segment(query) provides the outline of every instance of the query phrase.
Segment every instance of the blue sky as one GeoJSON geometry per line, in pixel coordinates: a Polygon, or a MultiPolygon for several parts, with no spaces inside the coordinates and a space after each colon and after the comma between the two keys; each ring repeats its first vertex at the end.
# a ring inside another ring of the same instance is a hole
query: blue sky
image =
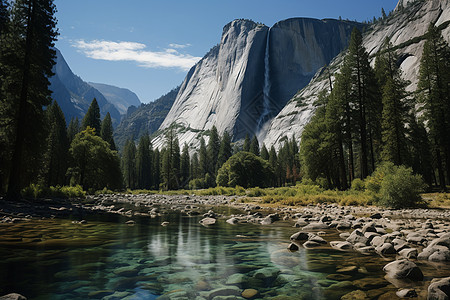
{"type": "Polygon", "coordinates": [[[182,82],[189,68],[211,48],[220,41],[223,26],[234,19],[243,18],[250,19],[271,26],[278,21],[292,17],[339,18],[361,21],[368,20],[380,16],[382,6],[387,12],[395,8],[398,0],[317,0],[313,1],[301,0],[228,0],[224,1],[206,0],[129,0],[125,1],[111,0],[54,0],[58,10],[57,16],[60,35],[56,45],[61,51],[74,73],[87,81],[109,84],[130,89],[138,95],[142,102],[146,103],[152,101],[171,90],[182,82]]]}

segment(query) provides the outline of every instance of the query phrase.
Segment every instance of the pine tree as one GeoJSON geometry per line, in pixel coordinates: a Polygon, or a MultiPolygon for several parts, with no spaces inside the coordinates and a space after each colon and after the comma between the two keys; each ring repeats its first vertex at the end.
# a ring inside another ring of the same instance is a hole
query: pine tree
{"type": "Polygon", "coordinates": [[[158,148],[156,148],[153,153],[153,170],[152,175],[153,186],[155,190],[159,190],[160,189],[161,177],[161,165],[160,152],[158,148]]]}
{"type": "Polygon", "coordinates": [[[188,186],[188,184],[190,180],[190,161],[189,148],[186,142],[183,147],[182,154],[181,154],[180,175],[180,180],[182,187],[188,186]]]}
{"type": "Polygon", "coordinates": [[[208,171],[208,160],[207,149],[203,138],[202,136],[200,140],[199,157],[200,177],[203,178],[204,178],[208,171]]]}
{"type": "Polygon", "coordinates": [[[51,103],[51,92],[49,88],[49,78],[53,75],[52,71],[55,55],[54,44],[57,35],[55,13],[56,9],[52,0],[16,0],[11,11],[10,29],[7,35],[2,35],[0,73],[2,77],[2,88],[3,92],[2,99],[1,131],[7,133],[11,152],[11,166],[9,174],[8,197],[16,199],[20,196],[21,188],[28,184],[36,178],[35,174],[40,168],[40,161],[35,157],[41,157],[45,147],[42,142],[46,138],[45,116],[43,108],[51,103]]]}
{"type": "Polygon", "coordinates": [[[384,21],[387,17],[386,13],[384,9],[384,8],[381,9],[382,18],[384,21]]]}
{"type": "MultiPolygon", "coordinates": [[[[9,167],[10,160],[8,132],[2,128],[6,128],[5,120],[4,117],[8,116],[3,110],[5,109],[3,91],[2,92],[3,80],[3,70],[0,66],[0,192],[2,195],[6,187],[6,180],[9,167]]],[[[8,11],[8,2],[4,0],[0,0],[0,65],[3,64],[3,50],[1,49],[1,45],[4,45],[6,30],[8,27],[9,16],[8,11]]]]}
{"type": "Polygon", "coordinates": [[[136,158],[136,170],[137,182],[136,186],[140,189],[150,189],[152,185],[151,171],[152,171],[151,143],[148,134],[145,134],[141,136],[137,149],[136,158]]]}
{"type": "Polygon", "coordinates": [[[200,166],[199,162],[198,155],[197,153],[194,153],[192,159],[191,158],[190,173],[190,177],[193,179],[198,179],[201,177],[200,172],[200,166]]]}
{"type": "Polygon", "coordinates": [[[251,141],[250,146],[249,152],[250,152],[256,155],[257,156],[261,155],[260,154],[259,146],[259,142],[256,136],[254,136],[251,141]]]}
{"type": "Polygon", "coordinates": [[[208,172],[210,175],[214,180],[215,182],[215,178],[217,170],[217,164],[220,148],[220,140],[217,129],[214,125],[211,130],[210,137],[208,143],[207,149],[208,161],[208,172]]]}
{"type": "Polygon", "coordinates": [[[172,128],[167,131],[166,136],[166,142],[164,154],[162,156],[162,171],[163,183],[166,189],[169,190],[178,189],[180,184],[180,152],[179,143],[175,133],[172,128]]]}
{"type": "Polygon", "coordinates": [[[72,118],[67,129],[67,133],[69,144],[72,142],[76,135],[77,134],[80,132],[80,123],[78,117],[74,118],[72,116],[72,118]]]}
{"type": "Polygon", "coordinates": [[[369,153],[371,156],[372,168],[375,168],[375,156],[373,144],[380,127],[379,120],[380,120],[379,111],[381,104],[376,104],[378,99],[377,94],[378,90],[374,73],[370,65],[368,53],[362,44],[362,36],[360,31],[355,28],[352,32],[350,42],[349,49],[345,63],[348,63],[348,67],[351,71],[352,84],[351,105],[355,107],[356,119],[359,132],[358,132],[360,151],[360,177],[363,179],[367,177],[369,173],[369,153]]]}
{"type": "Polygon", "coordinates": [[[95,134],[99,136],[100,136],[101,128],[100,113],[100,109],[96,99],[94,98],[84,117],[82,121],[82,130],[85,130],[88,126],[94,129],[95,129],[95,134]]]}
{"type": "Polygon", "coordinates": [[[220,168],[232,155],[231,138],[227,131],[225,131],[221,140],[221,141],[218,158],[217,163],[217,169],[221,169],[220,168]]]}
{"type": "Polygon", "coordinates": [[[136,162],[136,148],[135,144],[131,138],[126,143],[123,150],[122,155],[122,172],[124,176],[125,186],[130,189],[136,189],[137,185],[136,162]]]}
{"type": "Polygon", "coordinates": [[[437,28],[431,23],[427,33],[427,39],[425,43],[420,68],[420,74],[418,87],[419,99],[423,107],[424,116],[427,121],[431,140],[434,146],[434,153],[436,160],[439,178],[439,183],[442,189],[446,190],[446,180],[445,171],[447,174],[447,180],[450,180],[450,142],[448,137],[450,136],[450,106],[450,47],[445,41],[437,28]]]}
{"type": "Polygon", "coordinates": [[[410,118],[409,111],[412,108],[407,105],[407,95],[406,88],[408,83],[402,79],[400,70],[397,64],[398,56],[392,49],[392,45],[387,39],[380,52],[377,56],[375,64],[375,68],[377,79],[383,91],[382,96],[383,109],[382,112],[382,149],[381,156],[382,160],[391,162],[397,165],[404,164],[407,156],[406,149],[407,139],[406,141],[407,131],[405,125],[410,118]]]}
{"type": "Polygon", "coordinates": [[[116,150],[116,147],[113,136],[113,129],[111,117],[109,112],[107,112],[107,113],[101,124],[100,137],[104,140],[109,143],[111,151],[112,150],[116,150]]]}
{"type": "Polygon", "coordinates": [[[263,159],[268,161],[269,159],[269,152],[265,144],[264,143],[261,149],[261,154],[260,154],[263,159]]]}
{"type": "Polygon", "coordinates": [[[273,183],[274,186],[280,185],[277,174],[278,174],[278,167],[277,154],[274,146],[272,145],[270,150],[269,153],[269,163],[271,167],[274,171],[276,176],[275,177],[277,178],[274,178],[273,183]]]}
{"type": "Polygon", "coordinates": [[[68,158],[69,144],[67,135],[65,118],[63,112],[55,100],[47,109],[47,115],[50,132],[47,141],[47,149],[45,157],[46,164],[45,173],[45,184],[48,186],[55,186],[59,185],[62,186],[66,184],[66,173],[68,166],[68,158]]]}
{"type": "Polygon", "coordinates": [[[244,141],[243,147],[243,151],[249,152],[250,150],[250,145],[251,143],[250,138],[248,134],[246,134],[244,141]]]}

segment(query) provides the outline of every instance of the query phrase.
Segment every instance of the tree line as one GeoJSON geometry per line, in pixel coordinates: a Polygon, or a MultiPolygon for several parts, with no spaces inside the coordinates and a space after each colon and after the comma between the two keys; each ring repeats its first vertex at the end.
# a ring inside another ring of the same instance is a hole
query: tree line
{"type": "Polygon", "coordinates": [[[411,167],[415,173],[420,174],[428,185],[437,185],[444,191],[450,180],[450,124],[450,48],[436,27],[432,24],[428,27],[420,68],[419,83],[415,92],[409,92],[405,89],[410,83],[404,80],[399,65],[406,58],[399,56],[387,38],[376,56],[374,68],[370,64],[370,57],[363,45],[361,33],[355,28],[352,33],[348,51],[332,86],[327,90],[320,93],[316,105],[317,109],[310,123],[305,126],[300,145],[300,153],[303,175],[315,180],[319,178],[325,179],[328,188],[348,189],[355,178],[364,179],[374,172],[376,168],[385,162],[411,167]]]}
{"type": "Polygon", "coordinates": [[[280,186],[289,183],[295,183],[299,178],[300,173],[298,155],[298,147],[295,138],[285,141],[283,146],[277,152],[273,146],[268,150],[265,145],[260,145],[255,135],[251,140],[248,134],[241,146],[233,144],[231,136],[226,131],[221,137],[214,125],[210,130],[204,133],[208,140],[206,144],[204,136],[200,137],[199,149],[191,155],[186,142],[181,149],[180,144],[173,127],[169,128],[165,135],[164,145],[161,150],[152,146],[148,134],[143,135],[136,146],[132,139],[128,140],[122,152],[122,169],[125,187],[131,189],[163,189],[167,190],[182,189],[197,189],[214,187],[221,181],[225,186],[229,183],[217,179],[221,168],[231,157],[243,152],[253,154],[252,160],[263,159],[274,173],[270,180],[270,186],[280,186]]]}

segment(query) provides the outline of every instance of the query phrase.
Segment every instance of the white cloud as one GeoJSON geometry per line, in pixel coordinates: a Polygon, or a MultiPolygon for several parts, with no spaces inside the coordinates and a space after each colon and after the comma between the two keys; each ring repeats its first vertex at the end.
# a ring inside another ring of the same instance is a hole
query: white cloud
{"type": "Polygon", "coordinates": [[[141,43],[131,42],[118,42],[98,40],[88,41],[78,40],[73,43],[73,46],[77,48],[87,56],[93,59],[113,61],[135,61],[139,66],[149,68],[178,68],[184,70],[188,70],[202,58],[199,57],[195,57],[188,54],[182,54],[174,49],[166,49],[163,51],[154,51],[146,50],[146,45],[141,43]]]}
{"type": "Polygon", "coordinates": [[[191,46],[191,44],[180,44],[173,43],[169,44],[169,47],[177,49],[181,49],[191,46]]]}

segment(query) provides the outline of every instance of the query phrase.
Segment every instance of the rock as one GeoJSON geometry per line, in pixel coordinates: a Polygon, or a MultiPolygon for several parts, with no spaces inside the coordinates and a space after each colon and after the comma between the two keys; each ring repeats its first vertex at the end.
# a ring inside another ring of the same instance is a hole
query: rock
{"type": "Polygon", "coordinates": [[[303,247],[308,248],[310,248],[317,247],[321,245],[322,244],[314,241],[308,241],[304,243],[303,242],[303,247]]]}
{"type": "Polygon", "coordinates": [[[298,251],[299,249],[298,245],[294,243],[290,243],[287,248],[288,250],[294,252],[294,251],[298,251]]]}
{"type": "Polygon", "coordinates": [[[436,246],[443,246],[447,248],[450,248],[450,235],[447,234],[437,239],[435,239],[431,242],[429,246],[431,247],[436,246]]]}
{"type": "Polygon", "coordinates": [[[390,283],[383,279],[379,278],[363,278],[365,279],[361,279],[353,281],[353,285],[362,290],[368,291],[367,290],[379,289],[389,285],[389,284],[390,283]]]}
{"type": "Polygon", "coordinates": [[[302,228],[304,229],[302,230],[319,230],[328,229],[329,227],[326,223],[322,223],[318,222],[319,223],[311,223],[302,228]]]}
{"type": "Polygon", "coordinates": [[[89,292],[88,295],[89,299],[94,298],[98,299],[106,297],[113,294],[115,292],[111,290],[99,290],[101,291],[97,291],[89,292]]]}
{"type": "Polygon", "coordinates": [[[417,259],[418,254],[418,250],[415,248],[406,248],[402,250],[398,253],[402,256],[409,259],[417,259]]]}
{"type": "Polygon", "coordinates": [[[387,276],[396,279],[404,279],[406,278],[415,281],[423,281],[423,275],[422,271],[418,268],[416,264],[406,259],[397,260],[390,263],[384,266],[383,271],[387,273],[387,276]]]}
{"type": "Polygon", "coordinates": [[[351,275],[343,274],[330,274],[326,276],[327,279],[337,281],[345,281],[351,279],[352,277],[351,275]]]}
{"type": "Polygon", "coordinates": [[[356,248],[357,251],[365,255],[370,255],[374,253],[375,251],[375,247],[371,246],[365,246],[367,247],[356,248]]]}
{"type": "Polygon", "coordinates": [[[239,296],[241,295],[241,291],[240,288],[234,286],[230,286],[228,287],[224,287],[218,288],[208,292],[202,292],[201,295],[203,295],[209,300],[211,300],[215,298],[215,297],[224,296],[239,296]]]}
{"type": "Polygon", "coordinates": [[[344,296],[341,297],[341,300],[370,300],[366,293],[360,290],[356,290],[344,295],[344,296]]]}
{"type": "Polygon", "coordinates": [[[129,220],[125,222],[125,224],[130,225],[135,225],[135,221],[133,220],[129,220]]]}
{"type": "Polygon", "coordinates": [[[364,233],[368,232],[372,232],[376,233],[377,232],[375,227],[374,223],[368,223],[362,227],[361,231],[364,233]]]}
{"type": "Polygon", "coordinates": [[[441,249],[443,248],[441,248],[430,255],[428,258],[429,261],[437,262],[441,262],[450,261],[450,250],[447,248],[441,249]]]}
{"type": "Polygon", "coordinates": [[[385,243],[375,248],[375,251],[382,255],[385,255],[396,254],[396,252],[393,245],[390,243],[385,243]]]}
{"type": "Polygon", "coordinates": [[[210,290],[211,288],[209,283],[204,280],[199,280],[195,285],[195,287],[194,285],[195,290],[199,291],[203,291],[210,290]]]}
{"type": "Polygon", "coordinates": [[[114,270],[113,273],[119,276],[128,277],[138,276],[139,270],[134,268],[135,267],[122,267],[114,270]]]}
{"type": "Polygon", "coordinates": [[[238,223],[239,221],[239,219],[235,217],[233,217],[231,218],[226,220],[226,224],[227,223],[234,225],[238,223]]]}
{"type": "Polygon", "coordinates": [[[271,267],[265,267],[267,268],[262,268],[256,271],[253,277],[257,279],[261,279],[263,280],[271,278],[276,278],[280,272],[281,271],[277,268],[271,267]]]}
{"type": "Polygon", "coordinates": [[[257,296],[260,293],[255,289],[246,289],[241,293],[242,297],[247,299],[251,299],[257,296]]]}
{"type": "Polygon", "coordinates": [[[338,273],[347,274],[357,273],[358,271],[358,267],[356,266],[350,266],[342,268],[341,268],[335,271],[338,273]]]}
{"type": "Polygon", "coordinates": [[[348,251],[352,249],[353,248],[352,244],[346,241],[334,241],[330,242],[331,247],[338,250],[343,251],[348,251]]]}
{"type": "Polygon", "coordinates": [[[351,223],[346,221],[341,221],[343,222],[339,222],[336,226],[336,229],[339,230],[343,230],[350,229],[351,227],[351,223]]]}
{"type": "Polygon", "coordinates": [[[0,300],[27,300],[27,298],[19,294],[15,293],[11,293],[0,297],[0,300]]]}
{"type": "Polygon", "coordinates": [[[168,226],[169,224],[169,222],[165,221],[166,222],[162,222],[161,225],[162,226],[168,226]]]}
{"type": "Polygon", "coordinates": [[[382,217],[383,216],[379,213],[376,213],[372,215],[369,217],[372,219],[381,219],[382,217]]]}
{"type": "Polygon", "coordinates": [[[449,251],[447,247],[435,245],[436,246],[429,246],[423,249],[423,251],[416,257],[419,259],[429,259],[430,256],[436,252],[442,251],[443,252],[449,251]]]}
{"type": "Polygon", "coordinates": [[[368,241],[368,240],[364,235],[364,234],[361,230],[357,229],[355,230],[354,230],[346,240],[351,243],[354,244],[358,243],[359,242],[367,245],[368,241]]]}
{"type": "Polygon", "coordinates": [[[427,300],[446,300],[450,299],[450,277],[445,278],[437,279],[438,278],[433,279],[428,289],[428,296],[427,300]]]}
{"type": "Polygon", "coordinates": [[[226,282],[227,285],[241,285],[247,281],[248,279],[248,277],[246,275],[238,273],[236,273],[229,276],[226,282]]]}
{"type": "Polygon", "coordinates": [[[205,226],[212,225],[214,225],[216,223],[216,219],[208,217],[206,217],[199,221],[199,223],[205,226]]]}
{"type": "Polygon", "coordinates": [[[309,237],[308,241],[309,241],[321,244],[327,244],[327,242],[321,237],[317,235],[311,234],[309,237]]]}
{"type": "Polygon", "coordinates": [[[414,298],[418,297],[418,296],[417,292],[413,289],[403,289],[396,292],[396,295],[401,298],[414,298]]]}
{"type": "Polygon", "coordinates": [[[296,233],[292,235],[291,234],[290,240],[295,241],[305,241],[309,239],[310,235],[310,233],[301,231],[296,233]]]}

